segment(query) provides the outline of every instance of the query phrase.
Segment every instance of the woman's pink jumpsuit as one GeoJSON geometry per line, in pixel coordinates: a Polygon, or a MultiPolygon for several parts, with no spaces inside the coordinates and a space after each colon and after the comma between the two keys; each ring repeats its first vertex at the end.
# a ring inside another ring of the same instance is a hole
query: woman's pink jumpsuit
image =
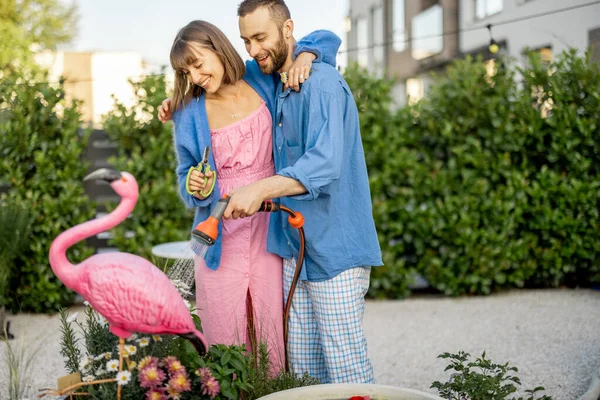
{"type": "MultiPolygon", "coordinates": [[[[269,213],[260,212],[249,218],[223,220],[221,264],[216,271],[209,269],[202,258],[196,258],[196,297],[198,312],[208,344],[247,344],[247,350],[255,349],[256,340],[267,344],[273,368],[272,373],[276,373],[284,366],[282,270],[282,261],[280,257],[267,252],[266,247],[269,213]],[[248,312],[250,305],[253,313],[248,312]]],[[[221,196],[239,187],[273,175],[274,167],[272,156],[272,118],[266,105],[263,101],[259,108],[242,120],[220,129],[211,130],[211,139],[221,196]]]]}

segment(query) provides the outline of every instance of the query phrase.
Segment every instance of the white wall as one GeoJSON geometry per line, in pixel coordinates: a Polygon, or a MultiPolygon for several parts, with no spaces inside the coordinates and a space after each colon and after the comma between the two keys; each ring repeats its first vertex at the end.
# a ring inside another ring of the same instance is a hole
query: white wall
{"type": "MultiPolygon", "coordinates": [[[[498,42],[507,40],[507,54],[520,62],[524,59],[522,53],[526,47],[533,49],[550,46],[554,56],[571,47],[576,48],[583,52],[588,48],[588,32],[592,29],[600,27],[600,3],[573,10],[492,27],[493,38],[498,42]]],[[[489,35],[485,25],[513,19],[589,3],[589,0],[504,0],[502,12],[481,20],[475,19],[475,0],[460,0],[460,14],[459,18],[460,30],[482,27],[483,28],[468,32],[461,32],[459,40],[460,51],[466,53],[489,44],[489,35]]]]}

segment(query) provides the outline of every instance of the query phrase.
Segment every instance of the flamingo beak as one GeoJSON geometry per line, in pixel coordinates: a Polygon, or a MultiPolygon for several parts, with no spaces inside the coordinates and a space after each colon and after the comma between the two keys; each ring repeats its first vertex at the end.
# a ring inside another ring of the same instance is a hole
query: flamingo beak
{"type": "Polygon", "coordinates": [[[84,181],[95,180],[103,180],[110,183],[121,178],[121,173],[115,170],[110,169],[106,168],[101,168],[91,173],[84,178],[84,181]]]}

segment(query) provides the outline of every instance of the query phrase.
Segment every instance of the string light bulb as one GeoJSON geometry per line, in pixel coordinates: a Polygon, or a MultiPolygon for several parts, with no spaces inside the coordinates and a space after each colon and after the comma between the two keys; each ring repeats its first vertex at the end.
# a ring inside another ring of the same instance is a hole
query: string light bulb
{"type": "Polygon", "coordinates": [[[492,35],[492,31],[491,30],[492,26],[493,25],[489,24],[486,26],[489,32],[490,37],[490,41],[489,46],[488,48],[491,53],[494,54],[498,53],[499,49],[499,45],[497,43],[494,39],[492,35]]]}

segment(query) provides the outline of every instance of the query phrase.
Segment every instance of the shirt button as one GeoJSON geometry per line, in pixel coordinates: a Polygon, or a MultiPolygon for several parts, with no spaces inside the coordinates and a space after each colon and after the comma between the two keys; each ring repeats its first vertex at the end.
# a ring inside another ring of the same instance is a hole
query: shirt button
{"type": "Polygon", "coordinates": [[[249,255],[245,255],[244,258],[248,260],[249,258],[250,260],[250,256],[249,255]]]}
{"type": "Polygon", "coordinates": [[[288,245],[291,245],[290,242],[287,242],[288,245]]]}
{"type": "Polygon", "coordinates": [[[282,123],[279,123],[278,126],[281,127],[282,125],[282,123]]]}
{"type": "Polygon", "coordinates": [[[245,277],[248,278],[249,276],[249,274],[247,273],[245,273],[245,277]]]}

